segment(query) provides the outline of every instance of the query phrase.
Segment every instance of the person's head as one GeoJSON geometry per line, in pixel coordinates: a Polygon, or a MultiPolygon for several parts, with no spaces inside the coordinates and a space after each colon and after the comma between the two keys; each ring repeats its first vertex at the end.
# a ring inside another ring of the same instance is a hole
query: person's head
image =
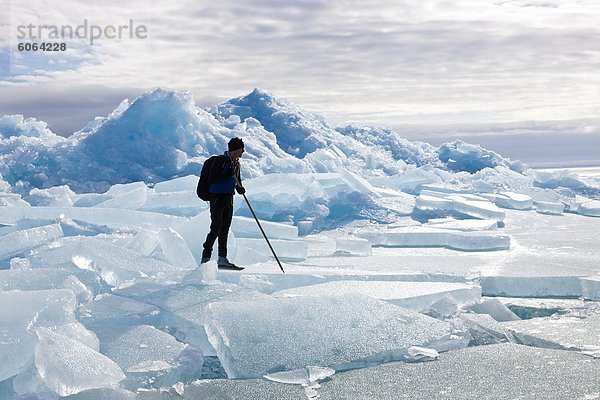
{"type": "Polygon", "coordinates": [[[244,151],[244,144],[242,140],[242,139],[236,137],[231,139],[228,143],[228,151],[232,159],[235,159],[240,158],[244,151]]]}

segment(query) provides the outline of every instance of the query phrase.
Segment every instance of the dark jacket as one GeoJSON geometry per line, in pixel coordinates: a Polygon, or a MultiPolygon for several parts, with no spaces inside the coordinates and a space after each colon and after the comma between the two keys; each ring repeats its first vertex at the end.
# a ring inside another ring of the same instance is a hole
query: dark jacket
{"type": "Polygon", "coordinates": [[[241,178],[239,164],[237,168],[233,168],[232,165],[231,159],[226,151],[223,155],[221,155],[213,162],[209,173],[210,193],[216,195],[233,195],[236,184],[234,177],[234,172],[237,177],[238,181],[241,187],[241,178]]]}

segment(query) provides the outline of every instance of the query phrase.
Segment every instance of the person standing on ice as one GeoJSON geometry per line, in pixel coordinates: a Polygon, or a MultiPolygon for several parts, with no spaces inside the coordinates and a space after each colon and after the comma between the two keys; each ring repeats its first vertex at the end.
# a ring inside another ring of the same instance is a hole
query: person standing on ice
{"type": "Polygon", "coordinates": [[[233,269],[240,270],[244,267],[238,267],[227,259],[227,240],[233,214],[233,203],[234,189],[240,194],[245,194],[245,189],[241,184],[241,180],[239,159],[244,152],[244,142],[238,137],[231,139],[228,143],[228,150],[223,155],[216,157],[211,166],[209,174],[210,194],[209,198],[211,223],[209,232],[203,247],[201,263],[207,263],[211,257],[214,243],[218,238],[218,267],[222,269],[233,269]]]}

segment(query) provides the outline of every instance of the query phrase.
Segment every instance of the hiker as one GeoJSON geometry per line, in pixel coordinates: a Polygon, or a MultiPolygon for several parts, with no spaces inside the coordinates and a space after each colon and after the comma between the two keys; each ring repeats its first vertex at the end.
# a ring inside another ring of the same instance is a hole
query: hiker
{"type": "Polygon", "coordinates": [[[218,267],[222,269],[243,269],[230,262],[227,258],[227,240],[233,214],[233,203],[234,189],[240,194],[245,194],[245,189],[241,184],[239,159],[244,152],[244,142],[238,137],[231,139],[228,143],[228,151],[214,159],[210,167],[209,178],[209,193],[211,225],[203,249],[201,264],[210,261],[214,243],[218,238],[218,267]]]}

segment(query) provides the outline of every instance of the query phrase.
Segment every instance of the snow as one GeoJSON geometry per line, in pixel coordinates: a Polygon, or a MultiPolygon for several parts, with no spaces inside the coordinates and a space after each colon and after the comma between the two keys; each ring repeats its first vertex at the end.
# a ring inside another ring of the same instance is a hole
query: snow
{"type": "Polygon", "coordinates": [[[69,137],[56,136],[44,122],[17,116],[0,117],[0,319],[0,398],[40,398],[115,399],[189,397],[266,398],[346,397],[351,398],[424,398],[496,395],[500,387],[516,398],[535,392],[535,398],[598,396],[587,389],[596,371],[575,351],[598,357],[600,345],[590,333],[597,330],[600,249],[598,245],[600,180],[571,171],[538,171],[479,146],[457,141],[437,147],[403,138],[391,128],[351,126],[334,128],[322,117],[259,89],[207,109],[198,108],[191,94],[157,88],[121,104],[108,116],[100,117],[69,137]],[[231,137],[241,137],[246,145],[241,171],[248,197],[287,272],[282,275],[243,197],[235,196],[233,221],[228,246],[230,259],[245,267],[244,272],[218,270],[214,261],[198,265],[210,221],[208,206],[194,194],[201,166],[207,156],[222,153],[231,137]],[[576,382],[579,373],[592,376],[565,394],[559,370],[576,382]],[[541,347],[562,348],[562,354],[541,347]],[[507,345],[506,341],[538,347],[507,345]],[[231,381],[222,378],[262,378],[231,381]],[[484,296],[518,296],[509,299],[484,296]],[[397,359],[403,362],[377,366],[397,359]]]}

